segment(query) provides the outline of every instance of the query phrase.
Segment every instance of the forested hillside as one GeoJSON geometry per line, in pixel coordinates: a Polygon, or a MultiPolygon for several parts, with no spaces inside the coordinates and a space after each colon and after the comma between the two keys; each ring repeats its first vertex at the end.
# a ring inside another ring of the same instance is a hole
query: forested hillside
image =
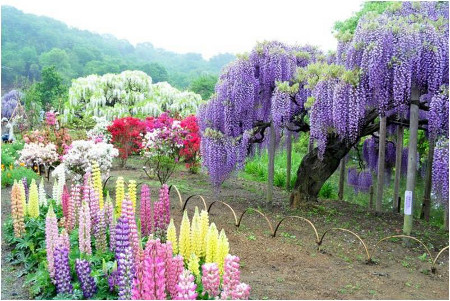
{"type": "Polygon", "coordinates": [[[151,76],[154,82],[166,81],[178,88],[185,88],[189,86],[192,80],[206,74],[217,75],[223,66],[234,59],[234,55],[226,53],[217,55],[205,61],[199,53],[191,53],[181,54],[154,47],[150,42],[139,44],[135,47],[127,41],[118,39],[111,35],[102,35],[70,27],[59,21],[46,17],[27,14],[11,6],[2,6],[2,92],[15,88],[19,88],[40,79],[42,68],[54,65],[63,78],[67,85],[71,79],[95,73],[100,75],[111,72],[116,73],[131,69],[142,70],[151,76]]]}

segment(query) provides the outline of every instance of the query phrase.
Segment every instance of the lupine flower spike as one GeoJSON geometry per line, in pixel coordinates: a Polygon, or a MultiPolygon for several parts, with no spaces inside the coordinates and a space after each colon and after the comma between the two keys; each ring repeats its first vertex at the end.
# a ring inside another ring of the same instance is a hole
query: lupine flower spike
{"type": "Polygon", "coordinates": [[[24,212],[21,194],[21,191],[18,183],[16,182],[15,182],[12,188],[11,195],[11,213],[13,221],[14,233],[15,237],[21,237],[25,232],[24,216],[24,212]]]}

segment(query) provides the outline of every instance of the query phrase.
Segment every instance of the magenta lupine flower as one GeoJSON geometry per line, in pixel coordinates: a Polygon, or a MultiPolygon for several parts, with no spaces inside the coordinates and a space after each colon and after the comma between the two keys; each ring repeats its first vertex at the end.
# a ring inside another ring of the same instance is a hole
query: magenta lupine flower
{"type": "Polygon", "coordinates": [[[167,227],[170,222],[170,203],[169,190],[167,184],[163,184],[160,190],[159,199],[163,206],[164,222],[164,229],[167,229],[167,227]]]}
{"type": "Polygon", "coordinates": [[[83,292],[83,296],[88,299],[92,297],[96,293],[97,289],[97,287],[93,277],[90,275],[91,273],[90,263],[86,260],[76,259],[75,265],[76,273],[81,285],[81,288],[83,292]]]}
{"type": "Polygon", "coordinates": [[[145,236],[149,235],[152,231],[152,210],[150,194],[150,190],[148,186],[149,185],[143,184],[141,188],[141,204],[140,208],[141,228],[141,232],[143,236],[145,236]]]}
{"type": "Polygon", "coordinates": [[[203,294],[208,293],[208,296],[214,298],[218,296],[219,294],[220,280],[220,276],[218,267],[217,263],[205,263],[202,267],[202,276],[203,294]]]}
{"type": "Polygon", "coordinates": [[[196,289],[197,286],[194,282],[194,277],[191,273],[190,271],[185,269],[179,276],[179,280],[177,286],[176,284],[177,291],[177,295],[175,299],[178,300],[195,300],[197,296],[196,289]]]}
{"type": "Polygon", "coordinates": [[[161,300],[165,300],[166,298],[165,288],[166,288],[165,266],[165,263],[163,259],[159,257],[156,257],[155,261],[155,265],[156,269],[155,271],[156,289],[155,296],[156,294],[156,299],[161,300]]]}
{"type": "Polygon", "coordinates": [[[239,260],[240,261],[239,257],[228,254],[225,258],[224,266],[223,283],[222,288],[221,299],[226,299],[231,296],[232,293],[240,282],[239,260]]]}
{"type": "Polygon", "coordinates": [[[70,198],[68,190],[66,185],[64,183],[63,187],[63,191],[61,199],[62,203],[63,215],[65,218],[67,223],[69,212],[69,208],[70,198]]]}
{"type": "Polygon", "coordinates": [[[133,258],[137,258],[136,257],[139,251],[139,240],[136,223],[134,209],[133,211],[132,203],[128,196],[126,196],[122,203],[122,216],[125,216],[128,220],[129,227],[130,231],[130,243],[132,248],[133,254],[133,258]]]}
{"type": "Polygon", "coordinates": [[[97,218],[98,222],[94,226],[95,230],[94,232],[96,249],[102,251],[102,252],[106,251],[107,244],[106,239],[106,231],[105,214],[104,209],[102,209],[97,212],[97,218]]]}
{"type": "Polygon", "coordinates": [[[250,293],[250,286],[244,283],[241,283],[237,285],[233,291],[232,290],[231,296],[233,300],[248,300],[250,293]]]}
{"type": "Polygon", "coordinates": [[[118,265],[118,272],[117,281],[119,300],[130,300],[132,296],[132,284],[134,276],[134,265],[132,251],[130,245],[124,249],[124,250],[120,252],[116,252],[116,257],[118,265]]]}
{"type": "Polygon", "coordinates": [[[53,210],[53,206],[50,204],[46,217],[46,246],[48,266],[48,270],[51,278],[54,279],[55,274],[54,257],[54,249],[59,237],[57,219],[55,214],[53,210]]]}
{"type": "Polygon", "coordinates": [[[54,252],[55,268],[57,272],[55,274],[55,282],[57,293],[69,293],[69,294],[73,292],[73,288],[71,284],[71,279],[69,261],[69,253],[68,249],[64,246],[60,244],[56,247],[54,252]]]}
{"type": "Polygon", "coordinates": [[[79,248],[81,253],[85,253],[89,255],[93,254],[92,253],[91,244],[91,222],[89,206],[84,200],[81,209],[80,207],[79,214],[79,248]]]}
{"type": "Polygon", "coordinates": [[[178,284],[178,280],[181,273],[183,272],[184,268],[184,261],[182,255],[178,255],[174,257],[169,259],[169,264],[167,267],[168,272],[167,283],[167,289],[173,299],[175,299],[177,295],[178,291],[176,285],[178,284]]]}

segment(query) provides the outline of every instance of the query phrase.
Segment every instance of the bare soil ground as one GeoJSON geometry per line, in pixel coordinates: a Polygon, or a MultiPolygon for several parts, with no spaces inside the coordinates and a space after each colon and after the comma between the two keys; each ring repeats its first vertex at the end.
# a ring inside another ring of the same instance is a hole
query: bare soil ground
{"type": "MultiPolygon", "coordinates": [[[[235,228],[235,220],[231,211],[223,204],[215,203],[210,212],[210,221],[216,223],[218,229],[225,228],[230,244],[230,253],[241,257],[241,280],[251,285],[251,299],[449,299],[449,276],[448,251],[443,252],[437,262],[436,274],[430,272],[431,265],[429,256],[424,257],[425,249],[417,243],[406,244],[401,240],[382,242],[373,255],[375,264],[366,264],[366,254],[362,244],[352,234],[337,230],[326,233],[319,251],[315,242],[316,238],[311,226],[302,220],[288,219],[278,229],[276,237],[271,236],[272,232],[266,220],[253,210],[245,214],[239,228],[235,228]]],[[[168,182],[178,187],[184,201],[189,195],[202,194],[208,204],[217,200],[225,201],[233,207],[238,218],[246,208],[251,207],[265,213],[275,229],[277,222],[287,215],[298,215],[309,219],[316,227],[320,237],[327,229],[341,227],[355,232],[363,239],[370,252],[380,238],[401,233],[404,218],[400,215],[387,213],[379,216],[357,205],[333,200],[322,200],[316,205],[294,211],[288,208],[289,193],[280,189],[275,190],[274,207],[269,210],[264,207],[265,185],[237,178],[227,181],[218,193],[210,187],[206,174],[193,175],[184,171],[177,171],[168,182]]],[[[23,280],[15,277],[16,270],[3,260],[9,250],[2,240],[2,299],[27,299],[27,290],[22,286],[23,280]]],[[[449,244],[448,233],[420,222],[415,221],[413,236],[422,240],[434,256],[442,248],[449,244]]],[[[138,183],[148,183],[152,188],[152,198],[157,198],[159,184],[155,181],[149,181],[140,168],[114,169],[107,186],[112,193],[117,175],[128,179],[136,179],[138,183]]],[[[177,194],[171,189],[172,214],[176,225],[180,225],[182,214],[177,194]]],[[[9,189],[2,189],[2,221],[9,215],[9,189]]],[[[195,206],[204,207],[199,198],[194,198],[186,205],[191,218],[195,206]]]]}

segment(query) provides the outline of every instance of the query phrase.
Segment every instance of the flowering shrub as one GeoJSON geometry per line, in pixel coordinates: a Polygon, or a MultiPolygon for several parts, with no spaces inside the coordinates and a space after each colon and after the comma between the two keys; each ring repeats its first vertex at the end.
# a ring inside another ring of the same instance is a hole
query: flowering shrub
{"type": "Polygon", "coordinates": [[[85,173],[92,170],[92,162],[97,162],[102,173],[105,178],[109,177],[109,172],[112,166],[112,162],[113,158],[118,156],[119,154],[118,150],[111,144],[103,142],[94,143],[94,141],[78,140],[72,142],[69,150],[63,157],[63,161],[65,165],[68,175],[79,181],[83,177],[85,173]]]}
{"type": "Polygon", "coordinates": [[[56,146],[52,143],[46,144],[40,143],[36,143],[30,142],[32,143],[26,143],[23,148],[20,152],[20,156],[18,160],[20,163],[24,163],[26,166],[31,167],[38,165],[50,166],[59,161],[59,157],[56,151],[56,146]]]}
{"type": "Polygon", "coordinates": [[[70,144],[72,140],[67,129],[64,128],[56,129],[55,126],[48,126],[41,130],[37,130],[27,133],[23,134],[23,139],[25,143],[41,143],[46,145],[51,143],[55,145],[57,154],[59,155],[59,160],[61,160],[62,156],[66,153],[70,144]]]}
{"type": "Polygon", "coordinates": [[[142,135],[145,131],[145,125],[140,119],[131,117],[126,117],[124,118],[115,119],[111,125],[107,127],[108,131],[112,134],[111,143],[119,150],[119,154],[121,159],[121,163],[122,167],[125,166],[127,160],[130,155],[137,152],[141,149],[142,143],[142,135]]]}
{"type": "Polygon", "coordinates": [[[190,116],[181,121],[170,117],[167,113],[163,113],[157,118],[149,117],[145,120],[146,124],[147,132],[144,137],[142,145],[142,153],[144,157],[148,158],[146,165],[152,168],[154,172],[157,176],[161,184],[166,183],[175,169],[178,163],[182,158],[186,163],[188,167],[194,169],[198,166],[198,154],[200,143],[197,121],[195,116],[190,116]]]}
{"type": "Polygon", "coordinates": [[[195,115],[190,115],[180,122],[180,126],[186,130],[187,132],[183,142],[184,147],[180,150],[180,154],[184,159],[187,168],[189,168],[191,172],[196,173],[199,167],[199,157],[200,141],[201,141],[197,119],[195,115]]]}
{"type": "Polygon", "coordinates": [[[91,140],[95,141],[96,142],[104,142],[109,143],[111,139],[111,134],[108,130],[108,127],[113,124],[105,118],[107,117],[100,117],[92,116],[96,123],[95,126],[91,130],[87,131],[87,137],[91,140]]]}

